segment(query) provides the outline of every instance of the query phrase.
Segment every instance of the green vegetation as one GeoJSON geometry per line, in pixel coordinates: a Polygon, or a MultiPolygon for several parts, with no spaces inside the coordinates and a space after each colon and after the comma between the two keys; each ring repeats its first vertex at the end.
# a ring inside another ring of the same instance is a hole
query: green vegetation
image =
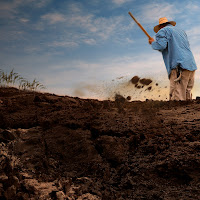
{"type": "Polygon", "coordinates": [[[18,73],[14,72],[14,69],[11,70],[10,73],[6,73],[2,70],[0,68],[0,86],[3,87],[9,87],[14,86],[12,87],[17,87],[22,90],[29,90],[34,91],[38,89],[45,89],[45,86],[35,79],[31,82],[30,82],[26,79],[19,75],[18,73]]]}

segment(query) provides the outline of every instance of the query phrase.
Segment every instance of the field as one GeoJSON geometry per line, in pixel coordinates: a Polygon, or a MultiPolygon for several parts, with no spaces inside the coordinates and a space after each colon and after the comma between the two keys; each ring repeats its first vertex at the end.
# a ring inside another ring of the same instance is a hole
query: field
{"type": "Polygon", "coordinates": [[[0,88],[0,187],[0,199],[69,199],[88,199],[92,200],[101,199],[105,200],[140,199],[164,200],[187,199],[198,199],[200,195],[200,101],[196,100],[183,102],[167,101],[129,101],[119,95],[112,101],[100,101],[93,99],[82,99],[45,93],[29,92],[12,88],[0,88]]]}

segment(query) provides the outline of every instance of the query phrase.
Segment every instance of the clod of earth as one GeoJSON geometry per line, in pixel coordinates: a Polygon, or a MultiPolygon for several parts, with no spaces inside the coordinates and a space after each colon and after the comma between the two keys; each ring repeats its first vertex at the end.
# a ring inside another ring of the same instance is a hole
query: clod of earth
{"type": "Polygon", "coordinates": [[[150,91],[152,88],[152,86],[151,86],[146,89],[150,91]]]}
{"type": "Polygon", "coordinates": [[[137,84],[140,79],[138,76],[134,76],[131,80],[131,81],[133,84],[137,84]]]}
{"type": "Polygon", "coordinates": [[[131,96],[127,96],[127,100],[130,101],[131,100],[131,96]]]}
{"type": "Polygon", "coordinates": [[[144,85],[148,85],[153,82],[151,81],[153,80],[144,78],[142,80],[141,78],[139,82],[144,85]]]}
{"type": "Polygon", "coordinates": [[[116,94],[115,97],[115,101],[117,102],[124,103],[126,100],[122,95],[118,94],[116,94]]]}

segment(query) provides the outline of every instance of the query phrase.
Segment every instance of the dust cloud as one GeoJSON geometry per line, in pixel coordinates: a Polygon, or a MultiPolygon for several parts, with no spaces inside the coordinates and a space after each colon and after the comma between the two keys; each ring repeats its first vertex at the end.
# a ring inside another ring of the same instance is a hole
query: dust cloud
{"type": "Polygon", "coordinates": [[[115,100],[116,96],[116,94],[121,96],[125,98],[126,100],[131,101],[145,101],[146,99],[153,100],[168,100],[168,95],[169,91],[168,80],[163,81],[163,77],[161,77],[156,80],[154,78],[150,77],[140,77],[137,75],[133,76],[124,76],[118,77],[116,78],[111,81],[105,81],[100,84],[95,83],[91,84],[83,83],[76,87],[74,91],[73,95],[76,96],[83,98],[92,98],[101,100],[105,100],[107,99],[111,100],[115,100]]]}
{"type": "Polygon", "coordinates": [[[112,101],[114,96],[115,98],[115,94],[119,94],[125,98],[130,101],[136,101],[134,100],[145,101],[146,99],[153,100],[168,100],[168,96],[169,90],[168,83],[160,80],[155,80],[152,78],[147,78],[136,76],[131,77],[133,78],[127,77],[120,81],[116,81],[112,88],[113,89],[109,88],[108,97],[109,95],[112,101]]]}

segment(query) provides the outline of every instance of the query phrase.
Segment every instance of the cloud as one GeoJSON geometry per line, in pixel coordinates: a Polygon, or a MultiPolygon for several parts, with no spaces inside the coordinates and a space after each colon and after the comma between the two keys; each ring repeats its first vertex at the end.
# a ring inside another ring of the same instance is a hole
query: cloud
{"type": "Polygon", "coordinates": [[[101,44],[110,39],[111,41],[123,44],[126,43],[133,43],[129,38],[128,40],[129,35],[129,31],[134,25],[131,20],[127,20],[125,16],[122,15],[113,17],[105,17],[96,15],[95,11],[90,13],[86,12],[86,9],[83,4],[77,3],[70,3],[67,8],[65,13],[61,12],[47,13],[41,16],[41,20],[31,27],[39,31],[44,31],[49,29],[49,33],[55,33],[55,25],[59,31],[59,37],[55,37],[58,39],[52,38],[54,42],[48,43],[48,46],[63,47],[67,48],[76,47],[83,45],[96,45],[101,44]],[[127,37],[123,38],[121,36],[128,33],[127,37]],[[47,22],[48,28],[46,25],[47,22]],[[59,39],[62,38],[62,41],[59,39]]]}
{"type": "Polygon", "coordinates": [[[54,72],[52,75],[48,74],[46,75],[49,77],[49,81],[54,81],[66,83],[66,81],[69,81],[71,85],[75,85],[88,79],[87,83],[94,80],[98,81],[111,80],[115,77],[118,77],[130,75],[153,75],[156,73],[161,72],[165,73],[167,78],[167,73],[165,68],[164,63],[160,54],[158,55],[153,53],[148,55],[148,56],[143,54],[136,56],[129,56],[119,57],[112,59],[103,59],[97,62],[90,62],[82,60],[70,61],[56,64],[56,65],[52,64],[49,69],[54,72]],[[52,79],[51,76],[60,77],[52,79]]]}
{"type": "Polygon", "coordinates": [[[116,35],[117,32],[119,32],[119,28],[122,28],[123,18],[122,16],[118,16],[114,18],[98,18],[93,20],[94,24],[90,24],[90,31],[95,30],[94,33],[98,35],[100,37],[105,40],[112,36],[112,35],[116,35]]]}
{"type": "Polygon", "coordinates": [[[149,4],[145,4],[141,9],[141,13],[139,18],[143,20],[141,21],[144,23],[150,24],[154,23],[158,24],[158,22],[159,18],[163,17],[167,17],[169,19],[167,20],[172,20],[175,15],[181,12],[180,11],[180,10],[176,8],[176,6],[174,4],[165,2],[161,3],[150,2],[149,4]]]}
{"type": "Polygon", "coordinates": [[[200,26],[196,26],[194,27],[189,27],[191,28],[186,31],[186,32],[189,37],[193,40],[195,40],[193,41],[197,40],[195,41],[200,40],[200,26]]]}
{"type": "Polygon", "coordinates": [[[69,8],[67,9],[70,14],[75,14],[73,13],[78,14],[83,13],[83,9],[84,9],[81,3],[75,2],[72,3],[72,2],[66,6],[69,8]]]}
{"type": "Polygon", "coordinates": [[[54,47],[64,47],[69,48],[76,47],[79,45],[75,42],[71,41],[66,41],[60,42],[56,41],[52,43],[47,46],[54,47]]]}
{"type": "Polygon", "coordinates": [[[66,17],[62,14],[58,13],[48,13],[48,14],[41,16],[41,19],[46,21],[50,24],[54,24],[66,21],[66,17]]]}
{"type": "Polygon", "coordinates": [[[7,13],[6,17],[7,16],[9,15],[11,18],[14,13],[18,13],[18,8],[20,8],[22,6],[26,6],[30,5],[34,7],[40,8],[45,6],[51,2],[51,0],[12,0],[10,1],[0,1],[0,7],[1,15],[3,11],[4,15],[7,11],[7,13]]]}
{"type": "Polygon", "coordinates": [[[131,43],[131,44],[135,42],[135,41],[129,38],[125,38],[125,40],[127,43],[131,43]]]}
{"type": "Polygon", "coordinates": [[[123,4],[131,1],[132,0],[112,0],[113,3],[119,6],[123,4]]]}
{"type": "Polygon", "coordinates": [[[32,0],[35,6],[35,7],[40,8],[44,7],[49,4],[52,0],[32,0]]]}
{"type": "Polygon", "coordinates": [[[72,37],[77,39],[77,37],[84,42],[90,40],[90,43],[91,42],[90,38],[94,38],[92,43],[94,44],[94,39],[97,43],[97,41],[104,41],[108,39],[113,38],[120,35],[120,33],[127,31],[133,26],[130,22],[127,25],[127,20],[126,22],[124,16],[118,16],[106,18],[104,17],[97,17],[91,14],[87,15],[84,15],[80,14],[69,18],[69,19],[66,25],[71,30],[79,29],[79,31],[76,31],[74,36],[72,37]]]}
{"type": "Polygon", "coordinates": [[[29,12],[24,11],[24,8],[27,8],[33,10],[41,8],[46,6],[53,0],[16,0],[2,1],[0,0],[0,19],[5,22],[10,29],[17,29],[21,28],[21,25],[23,25],[26,23],[31,21],[32,16],[31,16],[33,12],[27,13],[29,12]],[[21,10],[22,8],[23,10],[23,11],[21,10]]]}
{"type": "Polygon", "coordinates": [[[21,21],[19,22],[25,23],[29,22],[29,19],[23,18],[18,19],[21,21]]]}
{"type": "MultiPolygon", "coordinates": [[[[97,43],[110,39],[116,39],[116,37],[120,37],[122,33],[126,33],[135,25],[129,20],[128,22],[127,17],[128,16],[120,15],[109,17],[105,17],[101,15],[96,15],[95,11],[93,12],[88,13],[86,8],[82,4],[78,3],[73,3],[68,6],[68,8],[66,18],[67,18],[66,23],[66,27],[68,28],[69,32],[73,31],[75,35],[72,37],[76,39],[76,41],[78,37],[78,40],[82,42],[80,43],[90,40],[91,38],[97,43]]],[[[124,0],[121,2],[125,2],[124,0]]],[[[94,41],[92,42],[94,45],[94,41]]]]}
{"type": "Polygon", "coordinates": [[[0,18],[5,19],[10,19],[14,18],[14,14],[18,13],[17,12],[17,10],[16,9],[21,2],[20,0],[19,2],[15,0],[16,1],[8,2],[4,2],[6,1],[2,2],[0,0],[0,18]]]}
{"type": "Polygon", "coordinates": [[[83,41],[87,44],[91,45],[95,45],[96,43],[97,42],[93,39],[86,39],[83,41]]]}
{"type": "Polygon", "coordinates": [[[200,6],[196,4],[193,3],[195,2],[190,2],[186,5],[186,9],[187,9],[192,12],[197,11],[199,12],[200,6]]]}

